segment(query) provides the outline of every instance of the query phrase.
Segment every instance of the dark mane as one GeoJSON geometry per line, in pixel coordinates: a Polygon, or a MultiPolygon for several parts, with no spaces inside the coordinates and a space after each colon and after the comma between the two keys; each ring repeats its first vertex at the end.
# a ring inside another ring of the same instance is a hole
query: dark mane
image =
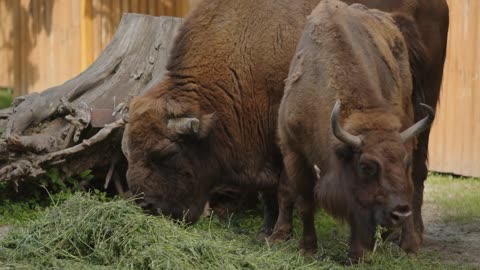
{"type": "Polygon", "coordinates": [[[408,50],[410,66],[412,77],[413,92],[412,93],[412,102],[415,112],[415,116],[420,117],[424,115],[423,109],[418,104],[426,102],[425,95],[426,90],[421,86],[425,84],[422,80],[425,76],[425,63],[429,61],[426,48],[422,40],[415,21],[408,15],[401,13],[393,13],[392,16],[395,23],[404,37],[408,50]]]}
{"type": "Polygon", "coordinates": [[[189,40],[192,33],[189,21],[187,20],[179,30],[175,38],[174,45],[170,53],[170,56],[167,63],[166,69],[171,73],[175,74],[178,69],[182,66],[183,58],[185,57],[185,53],[188,49],[189,45],[189,40]]]}

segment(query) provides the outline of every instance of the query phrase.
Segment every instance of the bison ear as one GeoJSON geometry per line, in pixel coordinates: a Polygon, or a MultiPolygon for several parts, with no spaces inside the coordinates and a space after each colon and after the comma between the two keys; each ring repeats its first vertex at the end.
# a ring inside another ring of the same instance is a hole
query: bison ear
{"type": "Polygon", "coordinates": [[[206,138],[210,133],[216,120],[216,116],[215,113],[211,113],[211,114],[204,115],[201,117],[199,130],[198,137],[201,138],[206,138]]]}
{"type": "Polygon", "coordinates": [[[209,114],[201,117],[200,119],[196,118],[185,117],[175,118],[169,119],[168,122],[167,127],[171,130],[180,135],[189,135],[196,136],[200,138],[204,138],[208,135],[213,124],[215,118],[214,114],[209,114]]]}
{"type": "Polygon", "coordinates": [[[168,120],[167,128],[178,134],[183,135],[191,135],[196,134],[199,132],[200,120],[196,118],[180,117],[182,118],[173,118],[168,120]]]}

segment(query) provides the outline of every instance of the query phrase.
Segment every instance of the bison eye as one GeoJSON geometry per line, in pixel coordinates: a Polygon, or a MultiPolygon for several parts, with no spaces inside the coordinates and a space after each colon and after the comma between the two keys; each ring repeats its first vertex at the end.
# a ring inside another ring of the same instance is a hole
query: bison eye
{"type": "Polygon", "coordinates": [[[148,157],[151,161],[156,162],[160,162],[168,159],[173,157],[173,156],[179,152],[179,146],[173,143],[163,147],[157,147],[153,149],[148,153],[148,157]]]}
{"type": "Polygon", "coordinates": [[[378,173],[379,168],[379,164],[377,162],[373,161],[361,161],[359,165],[359,172],[361,177],[364,178],[370,178],[375,177],[378,173]]]}

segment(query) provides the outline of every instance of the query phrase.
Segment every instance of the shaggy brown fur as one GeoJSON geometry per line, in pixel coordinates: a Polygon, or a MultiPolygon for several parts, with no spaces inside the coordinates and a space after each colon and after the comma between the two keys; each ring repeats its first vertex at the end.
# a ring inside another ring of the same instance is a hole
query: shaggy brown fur
{"type": "MultiPolygon", "coordinates": [[[[347,4],[360,3],[370,8],[374,8],[388,12],[398,12],[408,15],[407,17],[413,18],[417,26],[420,38],[426,49],[426,54],[423,56],[420,54],[410,58],[412,69],[414,90],[413,88],[412,102],[414,105],[415,121],[419,120],[425,115],[425,111],[418,104],[421,102],[425,103],[435,109],[438,103],[443,73],[443,69],[445,60],[449,22],[449,10],[446,0],[344,0],[347,4]]],[[[424,229],[421,213],[421,208],[423,200],[423,196],[424,182],[427,176],[428,171],[426,162],[428,151],[429,129],[418,136],[418,143],[414,151],[412,163],[412,167],[414,187],[413,211],[415,226],[418,236],[421,240],[424,229]]],[[[415,40],[416,32],[408,32],[404,32],[405,38],[409,46],[416,45],[409,43],[415,40]]],[[[403,32],[403,19],[397,18],[396,23],[403,32]]]]}
{"type": "MultiPolygon", "coordinates": [[[[402,142],[400,133],[414,124],[414,113],[411,99],[413,86],[410,63],[414,64],[425,57],[425,51],[418,34],[415,22],[402,13],[392,15],[357,4],[349,6],[336,0],[323,0],[310,15],[290,69],[290,73],[279,112],[279,138],[289,181],[280,189],[297,192],[299,209],[304,225],[304,234],[300,245],[309,252],[317,248],[315,228],[313,223],[314,199],[331,214],[347,221],[351,226],[350,258],[357,260],[363,256],[365,248],[373,248],[375,227],[379,224],[391,228],[403,226],[401,245],[407,252],[417,252],[419,243],[414,231],[412,215],[403,222],[396,216],[392,218],[393,213],[411,213],[413,192],[413,185],[409,163],[413,150],[413,142],[402,142]],[[330,115],[336,100],[341,101],[340,125],[348,132],[361,138],[362,144],[357,147],[339,141],[333,134],[330,123],[330,115]],[[416,39],[406,42],[404,37],[416,39]],[[319,169],[315,178],[314,167],[319,169]],[[416,58],[409,62],[409,55],[416,58]],[[401,28],[396,27],[400,21],[401,28]]],[[[281,203],[280,215],[275,233],[270,239],[275,241],[291,228],[290,217],[281,217],[291,205],[281,203]]],[[[296,196],[284,193],[280,196],[296,196]]],[[[289,198],[282,198],[287,203],[289,198]]],[[[290,197],[290,204],[294,198],[290,197]]]]}
{"type": "Polygon", "coordinates": [[[289,63],[293,55],[307,16],[316,5],[319,0],[302,0],[298,1],[282,0],[204,0],[186,20],[178,35],[167,67],[168,73],[164,81],[152,89],[144,96],[135,98],[130,107],[130,121],[128,135],[130,153],[129,158],[128,182],[131,190],[145,193],[145,205],[158,212],[196,222],[213,190],[219,186],[231,186],[265,192],[266,206],[263,234],[271,233],[277,214],[276,188],[282,169],[281,153],[274,142],[278,107],[283,93],[284,81],[287,76],[289,63]],[[173,128],[182,123],[189,123],[178,129],[173,128]]]}

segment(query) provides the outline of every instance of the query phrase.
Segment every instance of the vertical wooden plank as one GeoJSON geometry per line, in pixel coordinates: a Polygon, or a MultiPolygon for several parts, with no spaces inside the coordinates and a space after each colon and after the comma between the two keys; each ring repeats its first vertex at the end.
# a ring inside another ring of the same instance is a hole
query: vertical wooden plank
{"type": "Polygon", "coordinates": [[[100,18],[101,16],[101,33],[102,31],[101,40],[101,48],[100,53],[102,52],[108,42],[108,38],[110,30],[109,18],[109,14],[107,6],[109,5],[109,1],[107,0],[102,0],[101,11],[100,18]]]}
{"type": "Polygon", "coordinates": [[[109,4],[109,5],[106,6],[107,10],[106,9],[106,14],[108,14],[108,29],[109,31],[103,48],[105,48],[110,43],[112,36],[113,36],[116,29],[117,23],[116,17],[117,11],[116,13],[117,0],[108,0],[109,4]]]}
{"type": "MultiPolygon", "coordinates": [[[[465,128],[471,124],[471,113],[469,113],[471,108],[468,101],[471,97],[469,88],[465,82],[465,79],[468,79],[470,71],[468,67],[471,62],[468,59],[460,71],[460,75],[463,81],[458,81],[460,88],[460,96],[456,99],[465,106],[457,106],[457,115],[464,115],[464,121],[456,121],[456,129],[464,134],[460,135],[464,138],[455,141],[459,141],[459,146],[458,150],[453,153],[455,158],[454,165],[458,171],[464,171],[467,162],[469,152],[466,148],[471,132],[464,133],[465,128]],[[460,160],[463,156],[465,159],[464,161],[460,160]],[[467,125],[464,123],[468,123],[467,125]]],[[[462,7],[462,14],[468,23],[462,25],[463,30],[472,30],[471,22],[470,18],[469,13],[467,5],[463,4],[462,7]]],[[[465,43],[467,39],[464,31],[462,31],[460,37],[465,43]]],[[[468,50],[468,43],[464,44],[466,50],[468,50]]],[[[463,53],[460,54],[464,55],[463,53]]]]}
{"type": "Polygon", "coordinates": [[[93,30],[94,52],[94,57],[96,58],[101,54],[102,48],[102,31],[103,27],[102,27],[101,6],[101,0],[92,0],[93,10],[93,30]]]}
{"type": "Polygon", "coordinates": [[[80,18],[81,32],[80,30],[81,36],[81,69],[83,70],[87,68],[94,60],[93,35],[94,35],[93,30],[93,4],[92,0],[81,0],[81,6],[80,10],[81,14],[80,18]]]}
{"type": "Polygon", "coordinates": [[[22,75],[21,77],[22,72],[21,65],[22,61],[21,44],[21,39],[23,31],[22,26],[21,5],[21,1],[15,1],[16,5],[13,7],[14,15],[17,19],[15,20],[14,25],[17,29],[14,40],[14,47],[12,51],[14,54],[13,60],[15,64],[14,73],[14,85],[15,95],[22,95],[27,93],[26,90],[22,88],[21,81],[22,75]]]}
{"type": "MultiPolygon", "coordinates": [[[[57,79],[59,81],[66,76],[70,61],[66,61],[69,57],[67,55],[68,41],[67,37],[68,17],[68,11],[71,10],[71,1],[67,2],[58,2],[55,7],[58,7],[57,14],[58,18],[60,19],[54,26],[58,35],[58,39],[54,42],[55,50],[57,53],[57,59],[59,60],[54,62],[54,68],[59,76],[57,79]]],[[[43,87],[38,90],[44,89],[43,87]]]]}
{"type": "Polygon", "coordinates": [[[129,12],[129,0],[122,0],[121,6],[122,16],[125,13],[129,12]]]}
{"type": "Polygon", "coordinates": [[[28,70],[26,64],[28,60],[28,55],[30,39],[29,32],[29,23],[30,19],[27,11],[29,2],[28,0],[20,0],[20,39],[24,42],[20,42],[19,51],[20,51],[19,64],[20,67],[19,84],[18,86],[20,90],[22,95],[28,93],[29,90],[27,86],[28,76],[28,70]]]}
{"type": "Polygon", "coordinates": [[[181,11],[182,17],[183,17],[187,16],[191,9],[190,2],[192,1],[188,0],[181,0],[182,4],[181,7],[181,11]]]}
{"type": "Polygon", "coordinates": [[[147,0],[138,0],[138,6],[139,4],[138,13],[144,14],[147,14],[147,0]]]}
{"type": "MultiPolygon", "coordinates": [[[[81,14],[77,11],[81,10],[81,0],[72,0],[71,8],[69,11],[70,25],[67,33],[68,41],[69,41],[68,46],[69,49],[66,50],[66,58],[70,60],[70,66],[69,71],[66,77],[61,81],[63,82],[79,74],[83,69],[81,64],[81,60],[79,52],[81,52],[81,35],[80,31],[79,31],[81,27],[80,22],[81,14]],[[72,56],[72,51],[78,53],[72,56]]],[[[64,68],[63,66],[59,68],[64,68]]],[[[90,60],[93,62],[93,59],[90,60]]]]}
{"type": "Polygon", "coordinates": [[[148,0],[148,14],[154,16],[156,15],[157,7],[157,5],[158,1],[154,0],[148,0]]]}
{"type": "Polygon", "coordinates": [[[183,2],[185,1],[181,0],[172,1],[174,2],[174,8],[175,12],[174,16],[179,17],[183,17],[183,2]]]}
{"type": "Polygon", "coordinates": [[[159,0],[157,3],[157,9],[155,14],[156,16],[165,15],[165,9],[164,0],[159,0]]]}
{"type": "Polygon", "coordinates": [[[189,9],[190,11],[194,9],[202,0],[189,0],[189,9]]]}
{"type": "Polygon", "coordinates": [[[134,13],[138,13],[139,8],[138,7],[138,0],[131,0],[130,3],[130,12],[134,13]]]}
{"type": "Polygon", "coordinates": [[[19,43],[20,33],[19,35],[20,28],[19,24],[20,24],[20,1],[0,1],[0,18],[2,18],[0,25],[0,58],[2,62],[0,65],[0,86],[12,87],[17,91],[14,93],[18,96],[20,88],[18,88],[20,80],[19,78],[20,74],[20,58],[19,43]]]}
{"type": "Polygon", "coordinates": [[[114,25],[115,30],[116,28],[119,24],[121,20],[122,14],[122,4],[124,4],[120,1],[113,1],[113,5],[112,7],[114,10],[115,18],[113,23],[114,25]]]}
{"type": "Polygon", "coordinates": [[[174,1],[172,0],[164,0],[164,9],[165,15],[170,16],[174,16],[174,1]]]}

